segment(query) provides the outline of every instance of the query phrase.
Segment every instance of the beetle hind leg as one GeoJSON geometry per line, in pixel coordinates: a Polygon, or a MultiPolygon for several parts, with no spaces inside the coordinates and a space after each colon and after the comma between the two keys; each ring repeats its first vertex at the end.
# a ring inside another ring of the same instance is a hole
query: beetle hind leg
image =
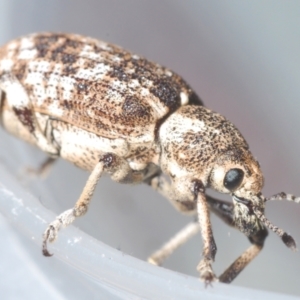
{"type": "MultiPolygon", "coordinates": [[[[161,266],[166,259],[178,248],[187,242],[191,238],[200,231],[199,223],[195,220],[196,221],[190,223],[181,230],[173,237],[168,241],[159,249],[152,254],[152,255],[148,257],[148,262],[155,265],[161,266]]],[[[186,212],[186,207],[179,202],[173,200],[172,193],[172,186],[168,181],[163,175],[159,174],[159,175],[149,178],[144,182],[150,185],[153,189],[157,191],[165,197],[175,208],[177,210],[181,212],[186,212]]]]}
{"type": "Polygon", "coordinates": [[[196,220],[195,222],[191,222],[187,225],[181,230],[158,250],[151,255],[148,259],[148,262],[154,265],[156,265],[161,266],[166,259],[178,248],[182,245],[186,243],[190,238],[197,234],[200,230],[199,224],[196,220]]]}

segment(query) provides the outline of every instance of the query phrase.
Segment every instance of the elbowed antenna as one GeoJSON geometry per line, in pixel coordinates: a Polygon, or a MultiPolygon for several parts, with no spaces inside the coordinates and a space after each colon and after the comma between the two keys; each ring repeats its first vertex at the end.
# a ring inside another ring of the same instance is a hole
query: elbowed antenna
{"type": "Polygon", "coordinates": [[[266,201],[275,200],[286,200],[291,201],[296,203],[300,203],[300,197],[297,197],[291,194],[287,194],[283,192],[276,194],[268,198],[264,198],[265,203],[266,201]]]}
{"type": "MultiPolygon", "coordinates": [[[[268,228],[278,235],[282,240],[287,247],[294,251],[296,251],[297,250],[295,241],[294,240],[292,237],[280,228],[272,224],[260,210],[256,205],[255,207],[254,205],[253,210],[258,219],[268,228]]],[[[264,200],[266,201],[269,200],[265,198],[264,200]]]]}

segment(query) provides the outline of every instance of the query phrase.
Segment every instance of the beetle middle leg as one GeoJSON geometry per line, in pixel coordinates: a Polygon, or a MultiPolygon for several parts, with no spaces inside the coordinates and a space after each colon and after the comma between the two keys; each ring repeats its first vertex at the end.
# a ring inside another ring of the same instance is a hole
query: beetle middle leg
{"type": "Polygon", "coordinates": [[[70,209],[65,211],[57,217],[54,221],[50,223],[43,235],[43,246],[42,251],[45,256],[51,256],[47,248],[47,243],[55,241],[57,237],[59,230],[63,227],[65,227],[73,223],[77,217],[83,216],[86,213],[92,197],[96,186],[98,182],[104,171],[111,175],[111,177],[114,181],[121,182],[138,182],[142,181],[144,176],[143,172],[135,172],[130,169],[128,162],[124,159],[120,158],[113,154],[107,153],[108,154],[103,154],[91,173],[85,185],[81,194],[74,207],[70,209]]]}
{"type": "Polygon", "coordinates": [[[193,221],[195,222],[191,222],[187,225],[181,230],[158,250],[151,255],[148,259],[148,262],[154,265],[156,265],[161,266],[166,259],[178,248],[182,245],[186,243],[189,239],[195,235],[200,231],[200,227],[198,221],[193,221]]]}
{"type": "Polygon", "coordinates": [[[79,217],[85,214],[96,186],[99,179],[103,173],[104,169],[104,163],[101,159],[97,164],[94,169],[90,175],[82,192],[78,200],[73,208],[65,211],[61,215],[57,216],[55,220],[49,224],[43,236],[43,244],[42,251],[45,256],[51,256],[47,248],[47,242],[52,242],[56,240],[58,232],[61,228],[69,225],[75,221],[76,217],[79,217]]]}

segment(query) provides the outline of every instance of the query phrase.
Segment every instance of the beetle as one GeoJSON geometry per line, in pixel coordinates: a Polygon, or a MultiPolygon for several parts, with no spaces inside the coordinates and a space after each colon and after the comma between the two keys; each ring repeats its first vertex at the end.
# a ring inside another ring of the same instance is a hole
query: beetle
{"type": "Polygon", "coordinates": [[[149,262],[159,265],[178,247],[200,230],[203,241],[202,258],[197,268],[203,281],[208,284],[215,280],[230,283],[261,250],[269,229],[276,233],[289,249],[296,250],[296,244],[291,236],[270,222],[264,214],[265,202],[271,200],[288,200],[300,203],[300,198],[289,194],[280,193],[268,198],[262,196],[263,177],[259,164],[250,152],[248,144],[236,127],[223,116],[204,107],[202,101],[186,82],[174,72],[137,55],[132,54],[117,46],[91,38],[73,34],[49,33],[38,33],[19,38],[0,48],[0,88],[1,92],[0,115],[2,126],[10,133],[36,146],[49,155],[51,161],[60,157],[91,173],[74,207],[60,214],[47,228],[44,234],[42,251],[45,256],[51,256],[46,245],[56,239],[61,228],[71,224],[78,217],[86,213],[98,180],[104,173],[108,173],[114,181],[122,183],[146,183],[166,197],[179,212],[196,215],[197,220],[191,223],[149,258],[149,262]],[[217,249],[214,239],[209,214],[211,210],[227,224],[236,228],[245,234],[251,243],[250,247],[217,278],[212,268],[217,249]],[[232,203],[216,199],[206,194],[207,188],[232,195],[232,203]]]}

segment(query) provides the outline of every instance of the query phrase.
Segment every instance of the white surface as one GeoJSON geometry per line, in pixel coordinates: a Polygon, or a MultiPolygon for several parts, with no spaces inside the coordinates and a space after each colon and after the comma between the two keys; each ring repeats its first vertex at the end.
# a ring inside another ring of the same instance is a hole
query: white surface
{"type": "MultiPolygon", "coordinates": [[[[300,195],[299,179],[300,175],[299,151],[300,85],[300,38],[300,1],[163,1],[123,1],[22,1],[3,0],[0,4],[0,44],[20,35],[38,31],[61,31],[85,34],[118,44],[132,51],[169,67],[184,77],[193,87],[208,107],[223,114],[239,127],[262,166],[266,180],[264,191],[266,196],[282,191],[291,192],[300,195]]],[[[162,198],[145,186],[125,186],[112,183],[107,177],[99,183],[90,212],[75,225],[100,241],[122,251],[129,260],[131,255],[143,260],[190,220],[180,215],[162,198]]],[[[95,290],[87,285],[85,290],[80,275],[56,261],[61,260],[60,247],[81,250],[81,243],[68,248],[67,238],[86,237],[73,228],[65,230],[58,241],[50,248],[56,255],[51,259],[42,258],[38,244],[33,244],[23,232],[14,233],[7,224],[10,215],[1,220],[2,235],[12,239],[13,243],[4,243],[6,255],[0,271],[0,277],[5,279],[7,296],[19,289],[23,298],[32,299],[33,291],[52,292],[65,298],[73,289],[75,295],[94,295],[95,290]],[[21,254],[20,265],[15,266],[17,253],[21,254]]],[[[237,285],[300,296],[300,288],[297,280],[300,268],[299,253],[290,252],[275,235],[270,233],[262,253],[227,289],[234,294],[237,285]]],[[[83,186],[88,175],[65,162],[59,161],[45,181],[39,180],[27,181],[24,185],[37,196],[43,205],[57,214],[73,205],[83,186]]],[[[245,237],[212,216],[214,233],[218,248],[215,266],[216,273],[220,274],[249,244],[245,237]]],[[[1,132],[0,163],[13,173],[23,166],[37,166],[45,157],[39,152],[1,132]]],[[[267,206],[267,216],[272,222],[286,230],[300,243],[300,205],[272,202],[267,206]]],[[[195,268],[200,258],[201,240],[198,235],[170,258],[164,267],[197,277],[195,268]]],[[[220,284],[207,292],[216,295],[223,290],[220,284]]],[[[103,297],[120,298],[120,294],[111,295],[109,290],[103,291],[103,297]]],[[[36,230],[36,239],[40,238],[44,228],[41,223],[36,230]]],[[[250,296],[250,291],[237,290],[240,298],[250,296]]],[[[176,276],[176,280],[184,277],[159,269],[166,276],[176,276]]],[[[145,288],[152,292],[153,287],[148,283],[145,288]]],[[[203,292],[201,282],[196,291],[203,292]]],[[[102,284],[93,279],[94,287],[102,284]]],[[[6,180],[1,173],[0,183],[6,180]]],[[[24,225],[14,224],[18,229],[24,225]]],[[[15,184],[16,193],[20,192],[15,184]]]]}

